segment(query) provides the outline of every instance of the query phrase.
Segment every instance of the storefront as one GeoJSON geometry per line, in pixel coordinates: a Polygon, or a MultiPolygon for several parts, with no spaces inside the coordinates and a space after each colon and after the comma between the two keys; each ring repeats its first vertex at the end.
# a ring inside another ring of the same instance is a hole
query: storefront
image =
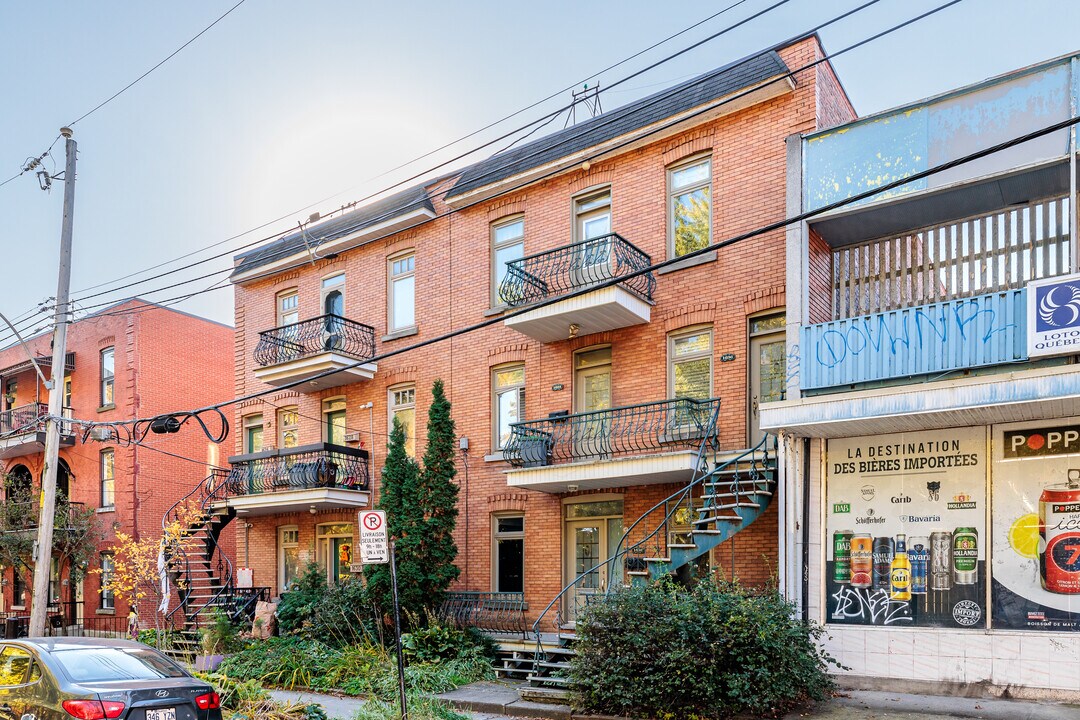
{"type": "Polygon", "coordinates": [[[810,478],[822,493],[820,524],[821,553],[811,560],[810,591],[817,618],[827,626],[826,649],[843,664],[853,685],[872,686],[894,680],[984,684],[1045,697],[1045,688],[1076,695],[1080,682],[1059,660],[1080,660],[1080,417],[1056,420],[822,440],[816,442],[818,479],[810,478]]]}

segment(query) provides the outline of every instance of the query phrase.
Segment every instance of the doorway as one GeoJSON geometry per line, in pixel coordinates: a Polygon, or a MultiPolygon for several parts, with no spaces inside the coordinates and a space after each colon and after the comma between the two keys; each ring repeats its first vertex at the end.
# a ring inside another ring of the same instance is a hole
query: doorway
{"type": "Polygon", "coordinates": [[[335,523],[326,525],[320,525],[317,529],[317,551],[318,563],[326,571],[327,585],[337,585],[351,576],[350,566],[352,562],[352,539],[353,529],[350,523],[335,523]]]}
{"type": "Polygon", "coordinates": [[[785,398],[786,347],[785,314],[781,312],[750,318],[749,323],[750,344],[749,413],[749,443],[752,447],[762,440],[765,434],[760,428],[760,407],[762,403],[779,401],[785,398]]]}
{"type": "Polygon", "coordinates": [[[609,189],[580,198],[575,201],[575,239],[580,242],[573,280],[574,286],[585,286],[597,283],[612,277],[611,256],[611,195],[609,189]]]}
{"type": "Polygon", "coordinates": [[[611,383],[611,372],[612,352],[609,346],[577,352],[574,356],[574,413],[592,413],[575,419],[573,428],[574,454],[576,458],[599,457],[610,453],[610,420],[601,412],[612,408],[611,383]]]}
{"type": "Polygon", "coordinates": [[[565,550],[564,567],[565,585],[584,575],[570,590],[564,608],[564,622],[574,622],[591,598],[604,593],[607,589],[609,576],[621,577],[621,563],[613,571],[609,564],[601,565],[614,555],[623,535],[623,499],[590,500],[565,504],[564,545],[565,550]]]}

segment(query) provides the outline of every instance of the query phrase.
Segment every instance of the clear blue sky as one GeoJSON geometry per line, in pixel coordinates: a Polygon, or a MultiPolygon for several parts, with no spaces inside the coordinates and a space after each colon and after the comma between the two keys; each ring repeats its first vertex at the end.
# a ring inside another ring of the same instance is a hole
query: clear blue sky
{"type": "MultiPolygon", "coordinates": [[[[76,199],[73,288],[78,299],[86,288],[196,250],[286,214],[291,218],[217,248],[215,252],[295,227],[311,211],[293,212],[326,196],[339,195],[315,208],[325,212],[434,164],[432,159],[373,182],[375,175],[535,101],[715,12],[735,0],[683,4],[650,0],[531,2],[392,2],[250,0],[154,74],[74,128],[80,151],[76,199]]],[[[26,157],[43,151],[58,130],[146,70],[228,9],[236,0],[175,3],[62,1],[0,4],[0,181],[13,175],[26,157]]],[[[965,0],[952,8],[836,60],[837,71],[861,116],[1080,49],[1080,3],[1065,0],[965,0]]],[[[30,174],[0,189],[4,281],[0,287],[0,311],[13,318],[54,294],[63,186],[45,194],[30,174]]],[[[605,110],[783,40],[860,3],[856,0],[791,0],[788,4],[603,96],[605,110]]],[[[821,33],[831,53],[940,3],[923,0],[887,0],[821,33]]],[[[601,86],[771,4],[770,0],[751,0],[700,28],[599,79],[601,86]]],[[[232,291],[225,289],[187,300],[179,308],[232,323],[232,291]]],[[[118,294],[83,301],[87,305],[151,290],[170,281],[158,280],[118,294]]],[[[174,281],[228,266],[221,259],[169,279],[174,281]]],[[[568,100],[565,96],[525,115],[530,120],[568,100]]],[[[460,146],[471,148],[508,124],[460,146]]],[[[145,295],[164,300],[185,289],[145,295]]],[[[62,145],[56,145],[57,167],[63,167],[62,145]]]]}

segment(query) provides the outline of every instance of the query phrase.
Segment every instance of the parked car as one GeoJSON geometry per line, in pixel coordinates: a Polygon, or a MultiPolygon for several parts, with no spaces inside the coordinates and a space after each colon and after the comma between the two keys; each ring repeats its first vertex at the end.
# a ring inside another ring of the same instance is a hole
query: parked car
{"type": "Polygon", "coordinates": [[[214,689],[153,648],[127,640],[55,637],[0,641],[0,720],[106,720],[221,720],[220,700],[214,689]]]}

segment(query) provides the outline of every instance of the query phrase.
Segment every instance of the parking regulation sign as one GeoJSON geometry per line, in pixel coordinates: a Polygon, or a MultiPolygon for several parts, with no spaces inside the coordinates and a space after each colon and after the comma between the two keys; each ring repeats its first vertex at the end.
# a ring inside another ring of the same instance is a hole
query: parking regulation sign
{"type": "Polygon", "coordinates": [[[360,531],[360,558],[363,565],[389,563],[389,547],[386,523],[386,513],[382,511],[363,511],[358,514],[358,523],[360,531]]]}

